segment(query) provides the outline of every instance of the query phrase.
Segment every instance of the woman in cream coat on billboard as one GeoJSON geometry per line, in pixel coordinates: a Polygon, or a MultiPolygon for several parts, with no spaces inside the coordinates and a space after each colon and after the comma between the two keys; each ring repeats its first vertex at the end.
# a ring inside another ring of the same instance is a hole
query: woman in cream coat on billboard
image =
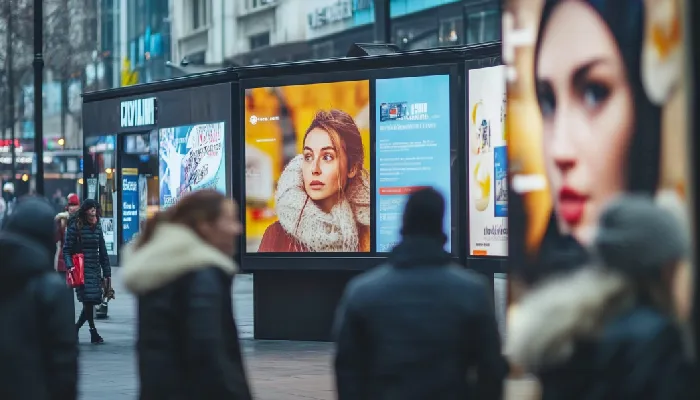
{"type": "Polygon", "coordinates": [[[340,110],[318,111],[305,134],[303,153],[293,158],[285,168],[278,182],[276,198],[278,220],[265,230],[258,252],[368,252],[370,247],[370,187],[368,173],[363,167],[364,149],[359,129],[351,116],[340,110]]]}

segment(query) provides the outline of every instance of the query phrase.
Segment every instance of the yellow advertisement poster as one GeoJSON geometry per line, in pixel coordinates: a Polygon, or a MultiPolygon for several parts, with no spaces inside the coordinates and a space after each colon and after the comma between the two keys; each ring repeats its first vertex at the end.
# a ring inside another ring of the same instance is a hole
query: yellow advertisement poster
{"type": "Polygon", "coordinates": [[[365,80],[251,89],[246,90],[245,102],[246,216],[246,251],[283,253],[296,252],[368,252],[370,248],[370,160],[370,118],[369,81],[365,80]]]}

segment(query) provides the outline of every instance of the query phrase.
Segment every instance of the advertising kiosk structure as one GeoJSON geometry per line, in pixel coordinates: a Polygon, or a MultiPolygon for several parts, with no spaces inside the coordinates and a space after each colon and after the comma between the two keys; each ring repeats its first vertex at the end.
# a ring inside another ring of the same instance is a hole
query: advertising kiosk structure
{"type": "Polygon", "coordinates": [[[84,129],[83,172],[84,176],[83,197],[98,200],[102,208],[102,226],[110,259],[113,264],[118,264],[120,247],[138,235],[143,222],[157,210],[167,207],[181,193],[204,185],[215,187],[223,192],[230,193],[231,187],[229,178],[230,145],[231,115],[232,103],[236,98],[230,72],[221,71],[199,76],[195,79],[183,78],[143,85],[85,94],[83,113],[84,129]],[[205,146],[215,147],[212,158],[192,159],[193,153],[205,146]],[[210,172],[203,177],[196,173],[204,167],[210,172]]]}
{"type": "MultiPolygon", "coordinates": [[[[505,272],[503,251],[471,252],[468,193],[474,185],[484,188],[483,172],[478,183],[470,181],[470,84],[470,70],[500,66],[501,42],[487,44],[389,54],[244,67],[139,86],[85,94],[85,180],[92,179],[84,195],[117,204],[110,209],[118,225],[115,246],[131,239],[139,231],[130,219],[138,208],[138,221],[176,201],[179,194],[198,188],[196,183],[173,167],[186,160],[192,145],[187,135],[193,130],[220,137],[221,156],[207,161],[212,179],[240,204],[244,229],[237,258],[243,271],[254,273],[254,334],[257,339],[330,340],[334,312],[346,283],[356,275],[386,261],[389,251],[400,238],[401,216],[406,197],[417,188],[431,186],[442,192],[448,205],[444,223],[448,240],[445,248],[457,262],[490,276],[505,272]],[[223,168],[211,168],[217,161],[223,168]]],[[[494,70],[475,79],[489,106],[479,111],[480,118],[493,122],[491,130],[500,147],[505,145],[504,135],[497,135],[502,104],[491,99],[502,99],[505,75],[494,70]]],[[[500,224],[507,208],[494,183],[487,192],[492,219],[481,216],[482,232],[500,224]]],[[[488,176],[496,182],[500,173],[489,166],[488,176]]]]}

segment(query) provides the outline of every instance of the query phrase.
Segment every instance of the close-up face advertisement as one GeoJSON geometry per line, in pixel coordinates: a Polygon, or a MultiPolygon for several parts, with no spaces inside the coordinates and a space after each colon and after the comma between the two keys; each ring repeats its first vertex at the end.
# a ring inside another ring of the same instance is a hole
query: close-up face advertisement
{"type": "MultiPolygon", "coordinates": [[[[682,222],[692,221],[690,201],[691,185],[687,106],[691,87],[686,77],[686,53],[683,23],[685,4],[682,0],[509,0],[504,3],[503,30],[503,56],[507,71],[507,101],[508,163],[511,187],[509,209],[510,269],[512,273],[511,299],[514,303],[529,287],[552,275],[590,262],[589,249],[596,234],[601,213],[609,202],[621,194],[630,193],[648,196],[674,213],[682,222]]],[[[686,318],[689,314],[692,302],[692,265],[689,256],[672,277],[676,312],[686,318]]]]}
{"type": "Polygon", "coordinates": [[[369,252],[371,235],[370,220],[370,163],[369,156],[370,116],[369,81],[365,80],[251,89],[246,91],[245,105],[246,217],[246,251],[253,253],[328,252],[369,252]]]}

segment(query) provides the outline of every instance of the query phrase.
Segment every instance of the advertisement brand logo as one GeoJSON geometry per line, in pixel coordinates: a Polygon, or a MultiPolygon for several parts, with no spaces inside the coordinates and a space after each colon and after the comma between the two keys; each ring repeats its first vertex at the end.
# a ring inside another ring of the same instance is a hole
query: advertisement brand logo
{"type": "Polygon", "coordinates": [[[338,0],[335,2],[323,7],[318,8],[311,12],[307,16],[309,28],[318,29],[330,24],[352,18],[353,12],[353,5],[351,0],[338,0]]]}
{"type": "Polygon", "coordinates": [[[249,118],[249,120],[252,125],[256,125],[258,121],[258,120],[257,116],[253,115],[249,118]]]}
{"type": "Polygon", "coordinates": [[[485,226],[484,229],[484,235],[487,236],[501,236],[505,237],[508,233],[508,229],[506,225],[502,223],[503,224],[498,224],[490,226],[485,226]]]}
{"type": "Polygon", "coordinates": [[[156,119],[156,98],[147,98],[143,99],[131,100],[121,102],[121,127],[123,128],[155,125],[156,119]]]}

